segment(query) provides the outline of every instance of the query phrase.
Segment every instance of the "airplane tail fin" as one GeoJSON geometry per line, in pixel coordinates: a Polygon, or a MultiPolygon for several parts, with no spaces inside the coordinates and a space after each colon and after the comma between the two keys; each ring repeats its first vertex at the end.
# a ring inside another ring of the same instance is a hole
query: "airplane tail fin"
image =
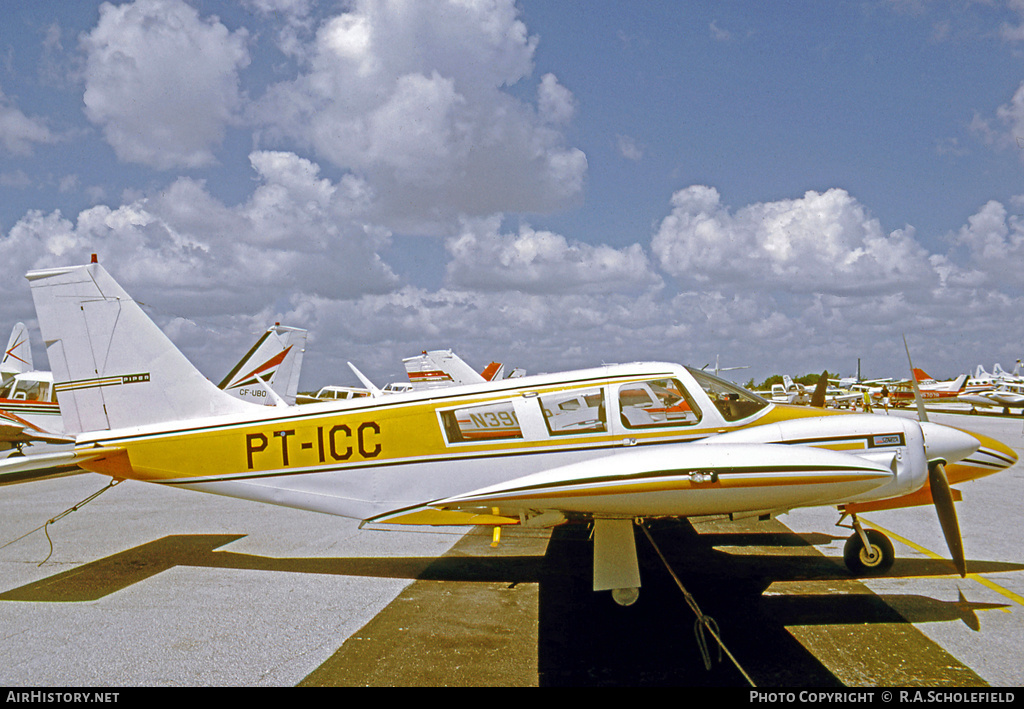
{"type": "Polygon", "coordinates": [[[934,379],[927,373],[925,371],[918,368],[913,368],[912,372],[916,381],[922,382],[934,379]]]}
{"type": "Polygon", "coordinates": [[[289,405],[295,404],[302,361],[308,332],[304,329],[275,325],[269,328],[219,385],[220,389],[238,398],[257,404],[275,403],[267,391],[268,387],[289,405]]]}
{"type": "Polygon", "coordinates": [[[52,372],[66,432],[72,434],[249,411],[254,407],[225,393],[204,377],[185,357],[101,265],[95,262],[85,265],[28,272],[33,299],[52,372]]]}
{"type": "Polygon", "coordinates": [[[402,359],[411,382],[419,388],[426,388],[475,383],[486,381],[484,377],[473,369],[450,350],[435,350],[413,357],[402,359]]]}
{"type": "Polygon", "coordinates": [[[504,364],[492,361],[481,373],[484,379],[488,381],[497,381],[504,378],[504,364]]]}
{"type": "Polygon", "coordinates": [[[30,342],[28,332],[24,323],[18,322],[14,326],[0,365],[0,367],[4,380],[17,374],[28,372],[34,370],[30,342]]]}
{"type": "Polygon", "coordinates": [[[950,389],[955,392],[962,392],[965,388],[970,375],[961,373],[953,383],[950,389]]]}

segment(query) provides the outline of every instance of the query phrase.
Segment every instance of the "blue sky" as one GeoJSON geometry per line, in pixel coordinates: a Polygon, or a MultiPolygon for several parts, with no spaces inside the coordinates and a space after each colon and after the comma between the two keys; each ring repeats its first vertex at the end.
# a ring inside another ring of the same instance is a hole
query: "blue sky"
{"type": "Polygon", "coordinates": [[[917,365],[941,377],[1022,357],[1024,224],[1024,2],[887,1],[800,3],[433,0],[318,2],[311,0],[139,0],[123,3],[48,3],[8,0],[0,38],[0,322],[34,322],[25,270],[84,261],[94,252],[209,377],[218,380],[263,329],[275,321],[311,330],[302,387],[354,382],[347,359],[382,382],[401,375],[400,359],[426,349],[453,348],[478,369],[494,358],[534,372],[644,359],[752,365],[736,378],[831,370],[899,377],[906,369],[901,336],[907,334],[917,365]]]}

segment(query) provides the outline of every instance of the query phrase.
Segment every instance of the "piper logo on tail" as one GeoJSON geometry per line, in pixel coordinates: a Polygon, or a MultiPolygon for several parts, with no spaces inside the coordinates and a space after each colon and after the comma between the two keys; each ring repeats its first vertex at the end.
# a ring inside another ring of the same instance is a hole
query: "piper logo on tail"
{"type": "Polygon", "coordinates": [[[77,380],[56,384],[54,389],[58,392],[67,391],[73,391],[103,387],[146,382],[150,382],[150,372],[133,374],[77,380]]]}

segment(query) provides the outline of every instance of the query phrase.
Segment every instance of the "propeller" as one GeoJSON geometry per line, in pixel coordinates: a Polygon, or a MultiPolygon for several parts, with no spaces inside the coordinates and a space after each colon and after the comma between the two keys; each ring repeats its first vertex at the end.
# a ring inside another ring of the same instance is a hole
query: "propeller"
{"type": "MultiPolygon", "coordinates": [[[[961,533],[950,487],[943,462],[938,460],[928,462],[929,483],[932,499],[936,509],[945,540],[949,549],[954,565],[961,577],[966,577],[966,564],[961,533]]],[[[911,381],[920,422],[927,422],[928,420],[918,384],[913,372],[913,366],[906,339],[904,334],[903,339],[911,371],[911,381]]]]}
{"type": "Polygon", "coordinates": [[[811,398],[811,406],[820,408],[824,408],[826,392],[828,384],[828,373],[825,369],[819,379],[811,398]]]}
{"type": "Polygon", "coordinates": [[[941,527],[955,566],[961,577],[966,577],[966,565],[962,539],[952,495],[944,465],[940,460],[929,464],[929,482],[933,501],[937,511],[941,527]]]}

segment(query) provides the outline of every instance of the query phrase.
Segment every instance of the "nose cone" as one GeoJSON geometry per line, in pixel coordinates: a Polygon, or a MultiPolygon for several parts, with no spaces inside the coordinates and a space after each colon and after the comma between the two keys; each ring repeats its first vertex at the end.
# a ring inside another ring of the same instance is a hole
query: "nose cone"
{"type": "Polygon", "coordinates": [[[925,449],[928,462],[941,461],[948,464],[963,460],[975,453],[981,446],[981,441],[974,435],[960,430],[938,424],[922,421],[921,426],[925,441],[925,449]]]}

